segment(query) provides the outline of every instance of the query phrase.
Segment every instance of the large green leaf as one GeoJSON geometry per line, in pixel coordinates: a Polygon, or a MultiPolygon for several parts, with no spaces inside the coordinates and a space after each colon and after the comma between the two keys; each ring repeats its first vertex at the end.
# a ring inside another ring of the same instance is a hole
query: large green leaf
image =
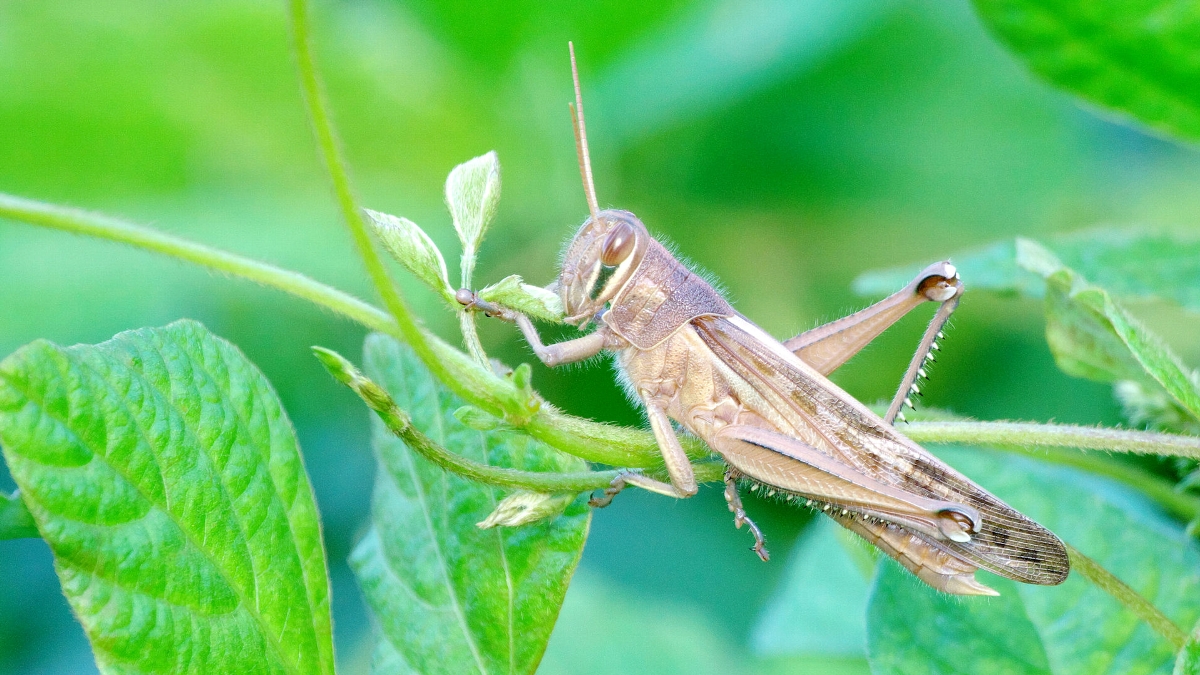
{"type": "MultiPolygon", "coordinates": [[[[498,490],[458,478],[420,458],[374,420],[373,443],[379,464],[372,506],[372,526],[350,559],[382,633],[373,663],[375,673],[532,673],[540,662],[587,535],[591,515],[584,496],[574,501],[558,519],[516,528],[479,529],[476,524],[485,519],[502,497],[498,490]]],[[[578,471],[587,468],[580,459],[569,457],[514,431],[477,431],[464,426],[453,413],[464,403],[440,386],[407,348],[384,336],[369,336],[364,357],[366,374],[385,388],[421,430],[452,452],[493,465],[544,471],[578,471]]]]}
{"type": "Polygon", "coordinates": [[[0,363],[0,438],[8,464],[43,538],[49,543],[64,591],[92,643],[98,665],[104,673],[230,673],[329,674],[334,668],[328,581],[317,512],[291,425],[266,379],[234,346],[213,336],[201,324],[184,321],[162,328],[125,332],[100,345],[64,348],[42,341],[28,345],[0,363]]]}
{"type": "MultiPolygon", "coordinates": [[[[1026,586],[988,575],[984,582],[1002,592],[1000,598],[951,598],[926,587],[889,561],[882,564],[873,592],[868,618],[869,651],[875,674],[972,673],[1052,673],[1056,675],[1166,673],[1172,669],[1173,647],[1106,594],[1074,573],[1059,587],[1026,586]]],[[[1177,624],[1190,626],[1200,614],[1200,548],[1144,497],[1114,483],[1078,471],[978,449],[947,449],[938,454],[1016,507],[1034,517],[1142,594],[1177,624]]]]}
{"type": "Polygon", "coordinates": [[[1139,2],[1092,2],[1088,0],[974,0],[978,12],[990,29],[1033,70],[1057,85],[1102,106],[1138,120],[1155,129],[1188,139],[1200,139],[1200,5],[1186,0],[1143,0],[1139,2]]]}
{"type": "MultiPolygon", "coordinates": [[[[1119,297],[1158,298],[1175,302],[1190,310],[1200,311],[1200,239],[1172,234],[1102,227],[1053,237],[1040,242],[1066,265],[1119,297]]],[[[982,248],[960,251],[950,256],[970,291],[987,290],[1036,297],[1044,296],[1045,286],[1041,276],[1022,268],[1017,261],[1017,240],[1004,240],[982,248]]],[[[885,296],[906,285],[929,261],[864,273],[854,281],[855,292],[870,296],[885,296]]]]}

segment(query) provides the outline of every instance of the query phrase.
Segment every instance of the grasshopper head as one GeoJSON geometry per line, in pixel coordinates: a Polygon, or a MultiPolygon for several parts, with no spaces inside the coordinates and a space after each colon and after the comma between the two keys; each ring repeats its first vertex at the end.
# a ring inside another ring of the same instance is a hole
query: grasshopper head
{"type": "Polygon", "coordinates": [[[585,222],[567,248],[563,260],[558,288],[569,323],[582,325],[599,313],[619,292],[626,284],[644,255],[650,239],[648,232],[639,219],[630,212],[618,210],[604,210],[585,222]]]}

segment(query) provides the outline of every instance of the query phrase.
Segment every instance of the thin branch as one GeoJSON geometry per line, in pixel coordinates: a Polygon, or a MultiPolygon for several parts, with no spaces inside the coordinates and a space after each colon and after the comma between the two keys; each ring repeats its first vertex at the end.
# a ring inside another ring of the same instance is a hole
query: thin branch
{"type": "Polygon", "coordinates": [[[1190,493],[1178,491],[1174,483],[1148,471],[1104,455],[1072,451],[1060,448],[1032,449],[996,445],[995,449],[1025,456],[1041,461],[1080,469],[1088,473],[1106,477],[1122,483],[1140,492],[1154,501],[1172,515],[1185,522],[1190,522],[1200,519],[1200,498],[1190,493]]]}
{"type": "Polygon", "coordinates": [[[582,492],[608,487],[619,475],[618,471],[591,471],[575,473],[532,472],[488,465],[465,458],[442,447],[413,426],[409,417],[382,387],[364,375],[356,366],[336,352],[325,348],[313,347],[314,354],[331,375],[356,393],[369,408],[375,411],[389,431],[402,440],[414,451],[445,470],[474,481],[499,487],[543,493],[582,492]]]}
{"type": "Polygon", "coordinates": [[[0,217],[33,225],[124,244],[198,265],[220,273],[247,280],[282,291],[331,310],[373,330],[396,335],[398,331],[394,321],[383,311],[350,294],[324,284],[302,274],[182,238],[111,216],[0,193],[0,217]]]}
{"type": "Polygon", "coordinates": [[[1186,632],[1179,627],[1154,606],[1149,600],[1127,585],[1099,564],[1070,545],[1066,545],[1073,569],[1091,582],[1098,588],[1108,594],[1146,623],[1169,642],[1175,650],[1182,648],[1187,640],[1186,632]]]}
{"type": "Polygon", "coordinates": [[[1171,434],[1067,425],[1007,422],[951,421],[922,421],[900,427],[903,433],[918,442],[955,443],[1016,446],[1028,448],[1051,447],[1087,449],[1140,454],[1169,455],[1200,459],[1200,437],[1183,436],[1171,434]]]}
{"type": "MultiPolygon", "coordinates": [[[[401,295],[374,246],[361,207],[357,204],[320,80],[314,62],[307,0],[289,0],[289,13],[294,53],[307,114],[344,220],[366,269],[385,306],[394,318],[405,340],[427,363],[436,362],[436,358],[423,330],[401,295]]],[[[449,371],[430,365],[440,377],[450,375],[449,371]]]]}

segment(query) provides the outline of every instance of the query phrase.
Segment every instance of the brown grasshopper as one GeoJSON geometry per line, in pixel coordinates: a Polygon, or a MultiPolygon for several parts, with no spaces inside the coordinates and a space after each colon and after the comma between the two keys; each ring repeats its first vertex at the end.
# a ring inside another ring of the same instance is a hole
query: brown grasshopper
{"type": "Polygon", "coordinates": [[[936,589],[962,595],[996,595],[973,577],[978,568],[1024,583],[1051,585],[1061,583],[1070,571],[1066,550],[1058,537],[1009,506],[901,434],[892,424],[917,387],[947,320],[963,294],[963,285],[950,262],[931,264],[899,292],[859,312],[780,342],[733,309],[717,290],[675,258],[630,211],[599,210],[591,175],[579,82],[573,48],[571,54],[576,96],[573,117],[580,163],[590,214],[567,248],[554,289],[563,301],[567,322],[583,328],[595,321],[596,330],[580,338],[545,346],[528,317],[503,309],[501,316],[515,321],[541,361],[549,367],[588,359],[605,350],[614,352],[627,389],[643,406],[664,458],[669,484],[636,472],[625,472],[595,505],[604,506],[626,483],[679,499],[697,494],[696,476],[671,421],[703,440],[726,464],[725,495],[737,527],[746,524],[755,538],[754,549],[764,561],[769,559],[760,530],[746,515],[738,491],[739,478],[769,496],[777,494],[823,512],[879,548],[936,589]],[[886,414],[881,418],[826,377],[902,316],[927,301],[940,304],[886,414]]]}

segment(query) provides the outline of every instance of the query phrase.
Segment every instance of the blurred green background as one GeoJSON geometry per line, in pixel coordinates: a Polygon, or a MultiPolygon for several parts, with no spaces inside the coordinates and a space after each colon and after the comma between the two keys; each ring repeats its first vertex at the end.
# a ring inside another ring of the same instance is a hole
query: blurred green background
{"type": "MultiPolygon", "coordinates": [[[[672,0],[660,3],[355,0],[316,3],[317,52],[360,196],[372,208],[413,218],[452,256],[458,248],[440,197],[445,174],[457,163],[495,149],[503,165],[504,195],[476,275],[482,284],[516,272],[539,284],[552,278],[558,250],[585,215],[566,103],[572,95],[565,42],[576,41],[601,205],[629,209],[723,283],[739,310],[782,338],[860,307],[850,282],[866,269],[931,261],[1014,234],[1039,238],[1107,223],[1200,234],[1200,154],[1108,120],[1032,77],[991,39],[962,0],[672,0]]],[[[281,1],[225,0],[202,2],[0,0],[0,191],[103,211],[299,270],[368,298],[370,291],[340,223],[303,114],[281,1]]],[[[321,344],[358,357],[363,330],[287,297],[135,251],[0,222],[0,356],[38,337],[64,344],[101,341],[121,330],[194,317],[241,347],[276,386],[298,430],[323,517],[333,576],[336,641],[345,672],[364,672],[370,625],[345,560],[366,517],[372,472],[365,411],[310,358],[309,345],[321,344]]],[[[778,583],[805,516],[752,498],[747,505],[766,531],[776,559],[765,565],[747,550],[750,536],[733,528],[718,489],[684,502],[631,493],[596,515],[581,567],[545,668],[555,672],[722,672],[748,652],[751,628],[778,583]],[[654,624],[653,637],[629,628],[654,624]]],[[[1039,302],[975,293],[963,301],[924,402],[980,418],[1116,424],[1120,419],[1109,387],[1059,374],[1044,342],[1039,302]]],[[[63,601],[43,542],[0,542],[0,673],[94,673],[87,643],[63,601]]],[[[628,424],[642,423],[602,365],[553,373],[538,366],[534,383],[549,399],[577,414],[628,424]]],[[[863,400],[889,398],[925,319],[913,317],[839,372],[834,379],[863,400]]],[[[1196,318],[1159,304],[1131,307],[1192,365],[1200,363],[1196,318]]],[[[419,284],[399,274],[413,304],[440,333],[454,340],[455,321],[419,284]]],[[[482,332],[492,354],[510,363],[532,359],[510,326],[488,324],[482,332]]]]}

